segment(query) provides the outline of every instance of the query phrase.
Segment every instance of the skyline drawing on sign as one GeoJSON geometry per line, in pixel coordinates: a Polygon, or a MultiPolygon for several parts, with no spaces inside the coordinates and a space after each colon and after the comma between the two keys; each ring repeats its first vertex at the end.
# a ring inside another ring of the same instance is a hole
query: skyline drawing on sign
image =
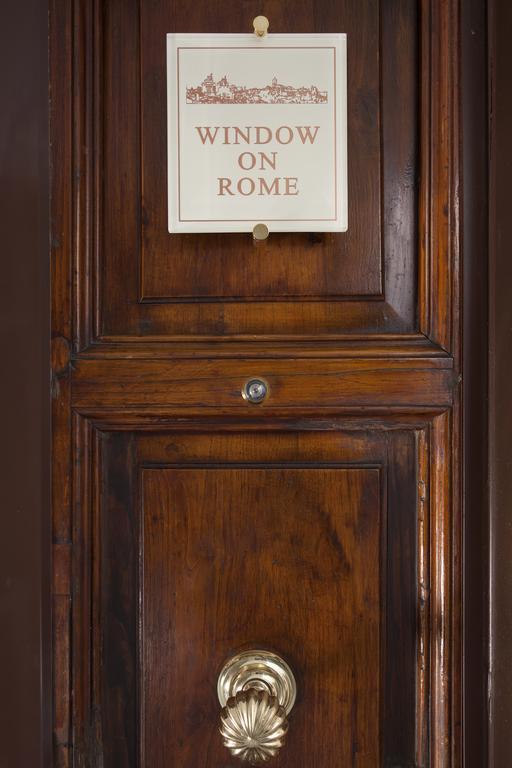
{"type": "Polygon", "coordinates": [[[304,86],[285,85],[278,82],[277,77],[273,76],[272,83],[261,87],[249,87],[245,85],[237,85],[229,82],[227,75],[216,81],[211,72],[197,87],[187,86],[186,91],[186,104],[324,104],[328,102],[328,92],[320,90],[316,85],[304,86]]]}

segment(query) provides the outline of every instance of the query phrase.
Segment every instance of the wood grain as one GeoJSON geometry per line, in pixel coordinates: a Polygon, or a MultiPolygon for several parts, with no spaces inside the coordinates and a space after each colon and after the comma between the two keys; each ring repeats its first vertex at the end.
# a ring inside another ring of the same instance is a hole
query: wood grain
{"type": "Polygon", "coordinates": [[[299,364],[289,361],[260,361],[256,364],[243,361],[192,361],[173,363],[146,361],[142,369],[138,361],[109,361],[81,360],[75,367],[73,405],[78,408],[157,407],[194,408],[201,411],[226,407],[259,416],[270,410],[280,408],[306,408],[364,406],[404,407],[449,405],[452,401],[454,378],[450,360],[441,358],[434,363],[402,361],[323,361],[321,372],[316,362],[303,361],[299,364]],[[257,376],[268,382],[269,394],[266,400],[258,406],[247,403],[241,394],[244,381],[257,376]]]}
{"type": "Polygon", "coordinates": [[[217,731],[219,706],[216,696],[216,679],[223,662],[238,650],[250,646],[274,649],[286,657],[298,678],[299,698],[291,719],[291,738],[275,766],[333,767],[346,763],[361,766],[379,765],[380,490],[378,469],[327,469],[317,468],[144,470],[142,477],[144,542],[143,567],[144,618],[143,637],[144,754],[142,766],[180,765],[185,768],[216,766],[227,760],[217,731]]]}
{"type": "Polygon", "coordinates": [[[279,31],[349,31],[350,227],[347,235],[274,235],[259,252],[241,235],[168,236],[165,225],[165,121],[163,52],[165,31],[241,31],[261,9],[250,2],[167,4],[159,0],[76,0],[71,4],[53,0],[51,17],[53,269],[54,612],[55,764],[97,767],[226,766],[230,763],[216,736],[215,674],[230,652],[257,641],[283,652],[297,672],[301,694],[287,749],[275,765],[309,768],[404,766],[460,768],[460,516],[459,501],[460,383],[458,36],[457,1],[272,1],[265,11],[279,31]],[[261,407],[246,404],[239,391],[252,375],[267,379],[271,395],[261,407]]]}
{"type": "MultiPolygon", "coordinates": [[[[102,606],[95,616],[93,657],[101,674],[93,688],[93,711],[101,712],[102,754],[106,765],[141,760],[148,739],[152,765],[167,764],[159,751],[161,740],[147,737],[158,719],[168,717],[170,740],[177,729],[189,729],[190,744],[173,742],[173,749],[183,750],[171,765],[204,758],[194,751],[194,736],[200,732],[208,742],[208,759],[223,758],[215,739],[215,679],[234,632],[241,645],[258,629],[257,639],[292,654],[304,689],[318,685],[326,671],[312,660],[283,619],[286,612],[308,636],[307,647],[318,647],[339,625],[336,616],[347,611],[361,590],[339,564],[340,553],[327,529],[324,474],[334,510],[340,511],[333,528],[343,534],[345,557],[352,557],[351,536],[368,538],[368,546],[378,546],[374,572],[365,559],[363,586],[373,571],[377,581],[371,582],[380,640],[371,659],[371,683],[379,693],[363,705],[363,696],[347,702],[340,682],[340,705],[333,700],[334,709],[370,707],[374,715],[357,720],[361,728],[378,728],[383,760],[359,752],[354,765],[378,765],[391,759],[411,763],[416,751],[415,722],[428,716],[425,707],[415,712],[417,578],[415,553],[416,515],[410,515],[417,489],[410,469],[416,463],[414,429],[401,430],[389,420],[377,430],[359,422],[346,431],[341,420],[334,431],[304,432],[297,423],[295,434],[275,428],[270,432],[218,431],[188,432],[170,428],[133,438],[133,433],[109,432],[104,443],[98,509],[100,537],[91,543],[93,562],[102,552],[102,567],[92,586],[93,604],[102,606]],[[207,675],[205,699],[197,692],[184,720],[177,711],[173,690],[161,679],[168,662],[174,675],[193,676],[197,656],[198,669],[207,675]],[[289,596],[280,611],[250,591],[249,574],[259,574],[270,596],[275,581],[271,561],[281,558],[275,582],[289,596]],[[367,476],[380,491],[362,494],[359,508],[350,491],[351,477],[367,476]],[[189,663],[176,664],[168,629],[178,608],[179,627],[173,636],[189,663]],[[309,613],[320,620],[305,623],[304,599],[295,592],[294,580],[312,588],[309,613]],[[204,612],[213,611],[212,600],[202,600],[218,577],[225,586],[215,593],[215,613],[208,621],[204,612]],[[319,619],[340,588],[344,592],[338,608],[327,622],[319,619]],[[253,631],[239,615],[250,604],[259,620],[253,631]],[[157,501],[147,508],[146,479],[154,477],[157,501]],[[171,514],[163,515],[162,493],[167,500],[177,486],[171,514]],[[137,680],[144,685],[146,704],[143,708],[137,693],[137,680]],[[140,613],[140,599],[149,606],[149,626],[140,613]],[[154,671],[140,671],[149,650],[154,671]],[[170,594],[162,585],[172,579],[181,585],[170,594]],[[240,585],[231,591],[226,580],[240,574],[240,585]],[[202,652],[197,646],[204,635],[209,644],[202,652]],[[240,537],[244,558],[232,537],[240,537]],[[171,485],[165,478],[177,476],[179,482],[171,485]],[[148,561],[148,550],[161,553],[148,561]],[[258,561],[269,565],[262,573],[258,561]],[[240,588],[246,596],[239,606],[240,588]],[[184,604],[183,596],[197,595],[184,604]],[[156,536],[163,524],[166,534],[156,536]],[[200,477],[195,489],[191,478],[200,477]],[[240,493],[240,504],[232,504],[240,493]]],[[[349,727],[321,740],[338,745],[351,737],[349,727]]],[[[318,765],[338,765],[330,746],[318,758],[318,765]]],[[[301,738],[292,751],[294,764],[308,766],[310,755],[299,757],[301,738]]],[[[343,625],[341,636],[349,643],[355,624],[343,625]]],[[[329,656],[342,675],[344,661],[333,651],[329,656]]],[[[89,625],[88,613],[75,615],[75,621],[89,625]]],[[[358,618],[362,631],[369,604],[358,618]]],[[[81,676],[80,659],[75,659],[75,671],[81,676]]],[[[322,726],[317,719],[311,741],[322,726]]],[[[95,477],[94,461],[86,472],[95,477]]]]}
{"type": "Polygon", "coordinates": [[[418,19],[414,4],[401,0],[394,3],[391,12],[381,14],[377,0],[333,2],[325,0],[320,14],[311,0],[292,7],[287,0],[275,6],[275,25],[283,31],[349,31],[349,77],[350,227],[347,234],[274,234],[268,243],[256,251],[250,237],[242,235],[168,235],[166,225],[165,64],[163,29],[213,30],[245,27],[247,10],[238,4],[219,6],[213,16],[208,4],[199,3],[193,12],[156,3],[148,5],[132,0],[128,3],[97,3],[95,12],[85,7],[77,16],[76,121],[80,183],[75,190],[80,242],[76,252],[82,310],[79,315],[81,347],[96,338],[157,335],[160,339],[242,336],[316,335],[410,333],[418,330],[416,277],[418,169],[418,19]]]}
{"type": "MultiPolygon", "coordinates": [[[[284,0],[272,9],[272,30],[284,33],[303,31],[314,32],[347,31],[349,41],[348,86],[350,97],[348,112],[349,154],[349,214],[350,226],[347,233],[274,233],[262,247],[254,248],[251,237],[241,233],[227,238],[222,235],[169,235],[167,231],[167,177],[162,171],[166,154],[166,113],[165,42],[160,30],[193,32],[242,31],[251,28],[247,10],[242,4],[218,6],[214,14],[200,2],[192,12],[185,6],[174,10],[164,4],[147,12],[143,5],[140,20],[141,40],[141,159],[144,215],[141,230],[141,296],[146,300],[236,298],[249,300],[271,298],[276,302],[289,298],[381,295],[383,288],[381,241],[381,169],[380,116],[379,0],[325,2],[321,13],[315,12],[315,3],[310,0],[301,4],[299,21],[295,2],[284,0]]],[[[117,125],[110,125],[107,141],[112,141],[117,131],[117,125]]],[[[111,177],[115,184],[115,163],[111,177]]]]}

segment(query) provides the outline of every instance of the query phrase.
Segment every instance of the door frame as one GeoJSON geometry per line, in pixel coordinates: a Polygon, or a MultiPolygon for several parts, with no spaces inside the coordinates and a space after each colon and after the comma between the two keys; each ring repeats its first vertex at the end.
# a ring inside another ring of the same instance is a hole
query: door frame
{"type": "Polygon", "coordinates": [[[463,380],[462,391],[462,420],[463,464],[462,468],[463,552],[463,714],[464,768],[480,768],[487,765],[488,740],[487,679],[488,653],[488,607],[489,525],[487,491],[488,418],[487,407],[488,375],[487,365],[488,345],[488,264],[485,255],[488,251],[488,90],[487,3],[480,0],[461,0],[461,85],[463,190],[462,195],[462,278],[463,282],[462,323],[463,380]]]}
{"type": "Polygon", "coordinates": [[[512,500],[511,446],[512,430],[512,402],[510,396],[510,383],[512,375],[511,345],[512,313],[511,291],[512,279],[512,234],[510,226],[510,174],[512,170],[512,149],[510,139],[512,132],[512,52],[510,44],[510,33],[512,29],[512,7],[504,0],[493,0],[490,4],[489,29],[489,82],[491,113],[489,136],[490,167],[489,172],[489,437],[488,507],[489,511],[489,655],[489,765],[498,767],[510,763],[512,752],[512,668],[511,659],[512,637],[512,606],[510,598],[512,586],[512,565],[510,557],[512,542],[511,520],[512,500]]]}
{"type": "Polygon", "coordinates": [[[1,264],[0,297],[2,372],[0,383],[2,438],[0,445],[0,673],[2,695],[0,699],[0,767],[5,768],[38,768],[53,765],[51,742],[52,711],[51,698],[51,529],[50,506],[50,308],[49,193],[50,187],[48,69],[48,3],[44,0],[21,0],[3,7],[0,29],[0,90],[2,109],[0,124],[0,157],[2,200],[0,207],[1,264]]]}
{"type": "MultiPolygon", "coordinates": [[[[0,68],[0,81],[9,116],[0,129],[2,157],[9,157],[9,194],[1,212],[3,228],[2,246],[9,262],[0,282],[5,369],[0,388],[5,405],[2,448],[3,489],[6,495],[2,525],[0,566],[9,632],[0,634],[0,656],[3,682],[1,756],[9,766],[58,766],[51,754],[51,727],[53,718],[51,654],[52,564],[57,580],[62,563],[51,561],[50,504],[50,466],[49,293],[50,271],[48,203],[51,173],[48,152],[48,11],[64,7],[63,0],[22,0],[5,11],[1,33],[4,66],[0,68]]],[[[506,229],[507,169],[512,165],[512,149],[506,137],[512,131],[512,106],[503,84],[512,71],[512,51],[506,33],[512,24],[507,0],[461,0],[461,51],[463,187],[461,191],[463,226],[463,338],[472,342],[464,344],[463,417],[464,559],[464,730],[466,766],[503,765],[512,750],[508,713],[512,711],[512,670],[507,672],[508,650],[512,642],[512,610],[509,599],[512,569],[505,556],[512,543],[505,511],[512,506],[512,482],[501,469],[510,453],[505,426],[512,420],[510,399],[506,392],[512,365],[509,352],[510,305],[501,287],[510,285],[512,234],[506,229]],[[487,704],[490,669],[493,699],[492,728],[487,704]],[[492,99],[494,118],[489,126],[488,93],[492,99]]],[[[56,590],[53,600],[64,598],[56,590]]]]}

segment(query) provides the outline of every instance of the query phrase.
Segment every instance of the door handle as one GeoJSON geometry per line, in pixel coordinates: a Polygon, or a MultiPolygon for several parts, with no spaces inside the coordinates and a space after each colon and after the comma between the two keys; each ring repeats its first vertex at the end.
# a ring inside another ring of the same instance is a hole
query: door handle
{"type": "Polygon", "coordinates": [[[289,666],[280,656],[267,651],[254,650],[241,653],[233,657],[224,665],[218,680],[218,697],[222,708],[220,729],[224,744],[230,751],[232,755],[252,765],[258,765],[267,762],[278,753],[285,741],[288,729],[287,717],[293,707],[296,696],[296,684],[294,676],[289,666]]]}

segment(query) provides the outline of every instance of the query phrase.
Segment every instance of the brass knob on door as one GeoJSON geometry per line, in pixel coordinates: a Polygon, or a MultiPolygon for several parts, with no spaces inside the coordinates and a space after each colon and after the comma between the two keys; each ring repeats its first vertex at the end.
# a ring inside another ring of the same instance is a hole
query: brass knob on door
{"type": "Polygon", "coordinates": [[[223,737],[224,744],[230,751],[232,755],[252,765],[258,765],[267,762],[278,753],[285,741],[288,728],[287,716],[293,707],[296,696],[296,683],[291,669],[281,657],[270,652],[258,650],[244,652],[232,658],[225,665],[218,679],[218,697],[222,707],[220,731],[223,737]]]}

